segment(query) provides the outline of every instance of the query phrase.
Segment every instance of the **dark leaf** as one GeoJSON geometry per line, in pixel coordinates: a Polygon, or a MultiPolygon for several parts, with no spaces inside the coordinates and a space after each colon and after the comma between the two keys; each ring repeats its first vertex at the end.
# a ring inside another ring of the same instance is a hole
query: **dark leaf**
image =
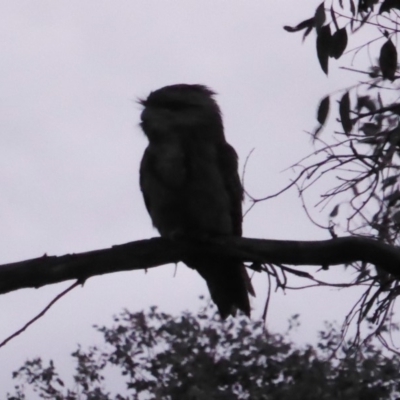
{"type": "Polygon", "coordinates": [[[350,9],[353,16],[356,14],[356,10],[355,8],[354,1],[352,0],[350,0],[350,9]]]}
{"type": "Polygon", "coordinates": [[[400,104],[394,104],[391,106],[391,110],[394,114],[399,115],[400,115],[400,104]]]}
{"type": "Polygon", "coordinates": [[[323,25],[326,19],[325,11],[324,6],[324,2],[322,2],[317,8],[314,17],[314,25],[317,31],[318,32],[323,25]]]}
{"type": "Polygon", "coordinates": [[[358,8],[359,12],[368,12],[369,10],[372,11],[375,4],[378,3],[378,0],[359,0],[358,8]]]}
{"type": "Polygon", "coordinates": [[[366,136],[370,136],[375,135],[379,132],[380,128],[380,125],[373,123],[364,123],[360,129],[366,136]]]}
{"type": "Polygon", "coordinates": [[[382,108],[383,108],[383,103],[380,92],[378,92],[378,99],[379,107],[382,108]]]}
{"type": "Polygon", "coordinates": [[[350,118],[350,101],[349,92],[346,92],[342,97],[339,103],[339,112],[341,120],[342,125],[345,133],[348,134],[351,132],[352,128],[352,122],[350,118]]]}
{"type": "Polygon", "coordinates": [[[330,98],[331,97],[327,96],[326,97],[322,99],[319,105],[317,113],[317,118],[318,122],[322,125],[324,125],[325,122],[329,112],[330,102],[330,98]]]}
{"type": "Polygon", "coordinates": [[[379,14],[381,14],[384,12],[390,12],[390,11],[392,8],[400,10],[400,0],[385,0],[381,5],[379,10],[379,14]]]}
{"type": "Polygon", "coordinates": [[[372,221],[373,224],[379,223],[378,222],[380,215],[380,211],[377,211],[373,216],[371,221],[372,221]]]}
{"type": "Polygon", "coordinates": [[[335,26],[336,30],[339,30],[339,28],[336,18],[335,12],[333,8],[333,6],[331,6],[330,12],[332,20],[335,26]]]}
{"type": "Polygon", "coordinates": [[[322,70],[328,75],[328,61],[330,52],[331,40],[331,34],[329,25],[324,25],[319,31],[317,37],[316,43],[318,60],[319,60],[322,70]]]}
{"type": "Polygon", "coordinates": [[[387,178],[382,181],[382,189],[386,189],[387,187],[392,186],[398,182],[399,177],[397,174],[396,176],[392,176],[387,178]]]}
{"type": "Polygon", "coordinates": [[[330,218],[336,217],[338,214],[340,204],[337,204],[332,210],[330,214],[329,215],[330,218]]]}
{"type": "Polygon", "coordinates": [[[284,29],[289,32],[296,32],[311,27],[311,30],[314,25],[314,18],[311,18],[301,22],[296,26],[294,27],[287,26],[284,26],[284,29]]]}
{"type": "Polygon", "coordinates": [[[339,59],[342,55],[347,45],[348,39],[347,35],[346,28],[341,28],[334,33],[331,39],[330,54],[330,56],[336,59],[339,59]]]}
{"type": "Polygon", "coordinates": [[[380,69],[377,65],[373,65],[370,67],[370,71],[368,75],[372,78],[377,78],[380,74],[380,69]]]}
{"type": "Polygon", "coordinates": [[[388,206],[392,206],[395,205],[398,200],[400,200],[400,192],[397,190],[384,198],[384,200],[388,201],[388,206]]]}
{"type": "Polygon", "coordinates": [[[395,212],[392,216],[392,221],[397,224],[400,224],[400,211],[395,212]]]}
{"type": "Polygon", "coordinates": [[[377,109],[376,108],[375,104],[372,99],[368,96],[359,96],[357,100],[357,110],[360,111],[364,106],[368,111],[373,112],[377,109]]]}
{"type": "Polygon", "coordinates": [[[400,139],[400,125],[397,125],[395,128],[387,132],[388,138],[390,143],[397,145],[399,143],[400,139]]]}
{"type": "Polygon", "coordinates": [[[395,74],[397,66],[397,52],[396,48],[389,38],[382,47],[380,52],[379,63],[383,78],[392,81],[395,79],[395,74]]]}
{"type": "Polygon", "coordinates": [[[380,140],[375,137],[370,137],[360,140],[358,140],[358,143],[363,144],[375,145],[379,143],[380,140]]]}

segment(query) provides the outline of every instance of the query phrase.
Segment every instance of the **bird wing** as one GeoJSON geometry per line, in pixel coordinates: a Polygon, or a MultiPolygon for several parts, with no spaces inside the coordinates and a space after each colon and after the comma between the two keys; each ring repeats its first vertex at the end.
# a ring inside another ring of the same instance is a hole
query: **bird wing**
{"type": "Polygon", "coordinates": [[[162,236],[170,236],[180,230],[183,225],[184,215],[181,211],[183,207],[184,197],[181,195],[187,178],[187,171],[184,154],[177,145],[160,145],[155,146],[149,145],[143,156],[140,168],[140,187],[142,191],[146,207],[151,217],[153,224],[159,231],[162,236]]]}
{"type": "MultiPolygon", "coordinates": [[[[238,157],[236,152],[232,146],[225,142],[221,147],[219,153],[219,163],[223,176],[224,183],[229,195],[230,203],[230,213],[232,221],[233,231],[233,236],[242,236],[242,209],[243,195],[244,191],[240,179],[238,172],[238,157]]],[[[245,283],[246,291],[255,297],[255,292],[250,279],[247,273],[245,266],[241,264],[240,269],[240,273],[241,277],[245,283]]]]}
{"type": "Polygon", "coordinates": [[[140,188],[142,192],[145,205],[147,210],[150,215],[150,207],[151,209],[150,203],[150,199],[148,187],[148,180],[147,182],[149,170],[150,172],[151,170],[151,156],[150,156],[148,148],[147,147],[142,158],[141,162],[139,174],[139,178],[140,188]]]}
{"type": "Polygon", "coordinates": [[[222,173],[225,187],[229,195],[230,205],[230,214],[232,219],[233,231],[234,236],[242,236],[242,212],[243,190],[238,173],[238,157],[236,152],[232,146],[225,142],[220,148],[218,152],[218,161],[220,170],[222,173]]]}

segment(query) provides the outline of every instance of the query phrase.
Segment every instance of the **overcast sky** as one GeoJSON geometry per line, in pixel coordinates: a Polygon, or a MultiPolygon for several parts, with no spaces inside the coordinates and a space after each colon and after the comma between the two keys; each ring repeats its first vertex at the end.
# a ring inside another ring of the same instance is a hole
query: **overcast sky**
{"type": "MultiPolygon", "coordinates": [[[[146,212],[138,183],[138,169],[147,140],[138,127],[140,108],[135,100],[160,87],[176,83],[202,83],[214,88],[223,113],[227,139],[237,150],[242,165],[252,148],[256,148],[247,167],[246,189],[256,197],[271,194],[284,186],[293,175],[282,171],[313,150],[305,131],[315,128],[315,108],[320,98],[334,87],[342,87],[347,78],[334,71],[328,80],[316,61],[314,37],[301,45],[301,34],[289,34],[282,29],[283,25],[294,25],[310,16],[320,1],[307,1],[163,0],[78,1],[74,0],[0,0],[0,88],[0,264],[41,256],[93,250],[157,235],[146,212]]],[[[126,307],[135,312],[156,304],[166,312],[178,313],[186,309],[196,311],[199,305],[198,296],[207,293],[205,284],[198,274],[180,264],[174,277],[174,266],[164,266],[147,272],[133,271],[92,278],[64,298],[26,332],[0,350],[0,396],[12,387],[11,373],[29,357],[40,356],[54,359],[64,372],[71,368],[66,360],[78,343],[87,344],[100,339],[90,326],[110,322],[111,316],[126,307]]],[[[323,320],[341,320],[353,295],[330,289],[314,289],[307,291],[276,293],[271,302],[267,325],[273,331],[284,331],[289,315],[301,312],[303,325],[298,338],[303,341],[314,340],[323,320]]],[[[313,227],[304,214],[297,194],[293,191],[256,207],[244,220],[244,236],[261,238],[315,240],[329,238],[313,227]]],[[[23,290],[0,296],[0,341],[21,327],[72,282],[67,282],[34,290],[23,290]]],[[[267,289],[267,277],[262,275],[253,277],[258,298],[253,301],[253,318],[260,318],[267,289]]],[[[328,209],[321,219],[327,220],[328,209]]]]}

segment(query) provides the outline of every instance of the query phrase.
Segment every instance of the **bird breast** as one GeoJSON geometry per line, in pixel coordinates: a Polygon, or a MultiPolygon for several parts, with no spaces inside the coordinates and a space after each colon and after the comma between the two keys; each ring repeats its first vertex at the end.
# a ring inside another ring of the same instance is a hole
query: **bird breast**
{"type": "Polygon", "coordinates": [[[153,223],[163,236],[173,236],[177,234],[204,235],[231,235],[233,230],[230,212],[230,204],[229,197],[218,163],[218,155],[215,146],[205,143],[191,143],[190,147],[182,143],[160,143],[155,145],[151,144],[149,148],[153,162],[153,176],[148,183],[153,188],[148,191],[151,195],[151,215],[153,223]]]}

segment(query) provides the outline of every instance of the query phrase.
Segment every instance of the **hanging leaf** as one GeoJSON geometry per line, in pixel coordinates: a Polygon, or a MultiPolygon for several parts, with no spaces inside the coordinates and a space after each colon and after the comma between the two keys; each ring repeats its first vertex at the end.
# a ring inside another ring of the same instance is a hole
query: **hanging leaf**
{"type": "Polygon", "coordinates": [[[374,137],[369,137],[364,139],[358,140],[358,143],[363,144],[376,145],[382,141],[381,139],[374,137]]]}
{"type": "Polygon", "coordinates": [[[366,136],[373,136],[377,134],[381,128],[380,125],[373,123],[364,123],[360,129],[366,136]]]}
{"type": "Polygon", "coordinates": [[[390,14],[390,11],[392,8],[400,10],[400,0],[385,0],[381,5],[380,9],[379,10],[379,14],[381,14],[384,12],[389,12],[390,14]]]}
{"type": "Polygon", "coordinates": [[[388,206],[390,207],[395,205],[400,198],[400,193],[397,189],[396,191],[389,195],[384,198],[384,200],[388,201],[388,206]]]}
{"type": "Polygon", "coordinates": [[[376,107],[374,101],[369,97],[371,96],[359,96],[357,99],[357,111],[360,111],[364,106],[369,112],[373,112],[376,111],[376,107]]]}
{"type": "Polygon", "coordinates": [[[349,92],[346,92],[342,97],[339,103],[339,112],[343,129],[344,129],[344,131],[347,135],[351,132],[352,128],[352,122],[350,116],[350,101],[349,92]]]}
{"type": "Polygon", "coordinates": [[[359,0],[358,7],[359,12],[368,12],[373,10],[375,4],[378,3],[378,0],[359,0]]]}
{"type": "Polygon", "coordinates": [[[326,97],[322,99],[318,107],[317,115],[317,119],[321,126],[324,125],[325,122],[329,112],[330,104],[330,98],[331,97],[327,96],[326,97]]]}
{"type": "Polygon", "coordinates": [[[395,212],[392,216],[392,221],[396,224],[398,224],[396,225],[400,224],[400,211],[395,212]]]}
{"type": "Polygon", "coordinates": [[[355,19],[353,18],[351,18],[350,23],[350,29],[353,34],[354,32],[354,25],[355,19]]]}
{"type": "Polygon", "coordinates": [[[317,37],[316,43],[318,60],[319,60],[322,70],[328,75],[328,61],[330,52],[331,40],[331,34],[329,25],[324,25],[319,31],[317,37]]]}
{"type": "Polygon", "coordinates": [[[324,4],[324,2],[322,2],[317,8],[314,17],[314,25],[317,31],[318,32],[323,25],[326,19],[324,4]]]}
{"type": "Polygon", "coordinates": [[[391,106],[391,110],[394,114],[399,115],[400,115],[400,104],[395,104],[397,103],[394,104],[391,106]]]}
{"type": "Polygon", "coordinates": [[[335,10],[333,8],[333,4],[330,9],[330,12],[332,20],[335,26],[336,30],[339,30],[339,27],[336,19],[335,10]]]}
{"type": "Polygon", "coordinates": [[[331,40],[330,52],[330,56],[336,59],[338,59],[341,57],[347,46],[348,39],[346,30],[345,28],[341,28],[334,33],[331,40]]]}
{"type": "Polygon", "coordinates": [[[332,210],[330,214],[329,215],[330,218],[333,218],[337,216],[338,214],[340,204],[337,204],[332,210]]]}
{"type": "Polygon", "coordinates": [[[383,190],[391,186],[392,186],[398,182],[399,176],[397,175],[393,176],[391,176],[387,178],[385,178],[382,182],[382,190],[383,190]]]}
{"type": "Polygon", "coordinates": [[[393,43],[389,38],[382,47],[380,52],[379,63],[383,78],[392,81],[395,79],[395,74],[397,67],[397,52],[396,48],[393,43]]]}
{"type": "Polygon", "coordinates": [[[355,6],[353,0],[350,0],[350,9],[353,16],[355,15],[356,11],[355,6]]]}
{"type": "Polygon", "coordinates": [[[378,99],[378,103],[380,108],[383,108],[383,103],[380,92],[378,92],[378,97],[377,95],[378,99]]]}
{"type": "Polygon", "coordinates": [[[400,125],[398,124],[395,128],[387,132],[387,137],[390,143],[397,145],[400,141],[400,125]]]}
{"type": "Polygon", "coordinates": [[[314,28],[314,18],[310,18],[299,23],[298,25],[294,27],[286,26],[282,27],[287,31],[290,32],[296,32],[301,30],[310,28],[311,30],[313,26],[314,28]]]}
{"type": "Polygon", "coordinates": [[[373,65],[369,67],[370,72],[367,74],[372,78],[376,78],[380,76],[380,68],[378,66],[374,65],[373,65]]]}

